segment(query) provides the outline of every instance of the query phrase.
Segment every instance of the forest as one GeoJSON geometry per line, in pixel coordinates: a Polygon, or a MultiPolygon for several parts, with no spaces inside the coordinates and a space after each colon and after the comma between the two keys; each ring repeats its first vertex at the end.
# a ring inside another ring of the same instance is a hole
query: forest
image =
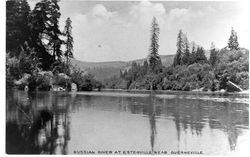
{"type": "Polygon", "coordinates": [[[207,58],[205,54],[206,50],[201,46],[194,43],[196,42],[189,42],[185,33],[181,29],[177,36],[177,49],[172,66],[164,67],[158,53],[159,46],[158,44],[160,29],[156,19],[154,17],[151,28],[151,44],[149,50],[150,52],[143,64],[132,63],[132,67],[128,70],[120,71],[120,77],[113,77],[104,81],[107,88],[128,89],[136,89],[159,90],[174,90],[189,91],[193,90],[200,91],[215,91],[224,90],[228,91],[232,90],[228,83],[230,81],[237,85],[242,89],[245,90],[249,89],[249,50],[240,47],[239,45],[236,31],[232,28],[228,41],[225,47],[221,49],[216,48],[213,42],[211,43],[211,47],[209,51],[209,58],[207,58]]]}
{"type": "Polygon", "coordinates": [[[74,57],[73,52],[72,22],[69,16],[65,21],[64,31],[59,29],[60,7],[58,4],[59,0],[42,0],[36,4],[33,10],[31,10],[29,5],[26,0],[8,0],[6,3],[6,84],[7,88],[16,87],[23,90],[26,85],[29,90],[49,90],[53,87],[61,87],[64,89],[70,90],[71,83],[75,83],[79,90],[91,90],[94,88],[100,88],[100,84],[92,75],[81,69],[70,64],[70,59],[74,57]]]}
{"type": "Polygon", "coordinates": [[[189,41],[187,36],[181,29],[177,35],[177,50],[172,65],[165,67],[162,63],[158,50],[160,45],[158,43],[159,39],[160,29],[156,18],[154,17],[152,21],[149,51],[147,58],[142,65],[133,61],[131,69],[121,69],[119,77],[112,77],[101,82],[85,70],[71,64],[71,59],[74,58],[73,49],[74,42],[72,32],[72,22],[70,18],[65,19],[65,25],[64,30],[59,30],[59,20],[61,15],[58,0],[42,0],[37,3],[32,11],[26,0],[8,0],[6,3],[6,84],[7,88],[14,88],[23,89],[27,86],[29,90],[50,90],[54,87],[62,87],[67,90],[70,90],[70,85],[73,83],[77,85],[79,91],[90,91],[94,89],[108,88],[115,89],[122,89],[171,90],[178,90],[189,91],[193,90],[204,91],[230,90],[227,82],[231,81],[246,91],[249,87],[249,50],[240,47],[236,31],[232,28],[228,41],[223,49],[217,49],[213,42],[209,51],[209,59],[205,54],[206,50],[201,46],[189,41]]]}

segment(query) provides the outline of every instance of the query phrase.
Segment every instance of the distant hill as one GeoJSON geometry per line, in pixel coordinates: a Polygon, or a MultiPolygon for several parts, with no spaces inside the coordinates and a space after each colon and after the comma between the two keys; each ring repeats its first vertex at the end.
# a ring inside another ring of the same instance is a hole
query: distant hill
{"type": "MultiPolygon", "coordinates": [[[[138,64],[143,64],[143,62],[147,59],[145,58],[141,59],[140,59],[124,62],[126,61],[119,61],[101,62],[88,62],[72,59],[71,62],[73,66],[76,66],[87,71],[95,76],[97,80],[102,81],[105,79],[115,76],[119,76],[121,70],[129,69],[134,61],[138,64]]],[[[162,62],[163,65],[166,66],[170,66],[173,62],[174,56],[176,55],[160,55],[162,62]]]]}

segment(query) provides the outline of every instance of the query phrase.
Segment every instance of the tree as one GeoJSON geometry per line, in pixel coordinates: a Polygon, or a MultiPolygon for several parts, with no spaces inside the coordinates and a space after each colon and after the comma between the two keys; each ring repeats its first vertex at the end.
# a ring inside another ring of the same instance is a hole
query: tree
{"type": "Polygon", "coordinates": [[[195,62],[198,63],[202,63],[202,64],[207,62],[207,57],[206,59],[204,48],[202,47],[198,47],[197,50],[195,57],[195,62]]]}
{"type": "Polygon", "coordinates": [[[60,30],[59,29],[59,19],[61,15],[60,10],[60,6],[59,8],[58,1],[60,0],[51,0],[51,2],[49,4],[49,8],[51,8],[50,12],[48,16],[50,16],[49,21],[51,23],[50,28],[48,28],[47,34],[49,37],[49,41],[48,46],[52,48],[50,48],[54,61],[56,60],[60,60],[62,55],[62,53],[61,46],[63,42],[60,38],[60,37],[62,34],[60,30]]]}
{"type": "Polygon", "coordinates": [[[29,26],[31,29],[31,35],[30,37],[32,41],[31,43],[31,47],[34,48],[35,53],[36,51],[36,56],[39,60],[41,62],[41,66],[43,70],[48,70],[53,62],[52,60],[52,56],[47,52],[45,45],[43,41],[44,35],[47,28],[46,29],[47,13],[44,11],[48,9],[47,8],[45,4],[45,2],[37,2],[33,10],[31,12],[29,16],[29,26]]]}
{"type": "Polygon", "coordinates": [[[134,60],[132,63],[131,71],[132,81],[135,81],[137,79],[138,71],[138,66],[136,62],[134,60]]]}
{"type": "Polygon", "coordinates": [[[43,1],[37,3],[31,13],[29,18],[30,20],[31,33],[32,43],[32,47],[34,47],[36,52],[37,52],[37,56],[40,60],[42,64],[42,68],[45,70],[49,70],[56,60],[60,63],[62,53],[61,48],[62,40],[60,39],[60,35],[62,35],[61,30],[60,32],[58,22],[61,14],[60,13],[60,8],[57,3],[58,3],[58,0],[41,0],[43,1]]]}
{"type": "Polygon", "coordinates": [[[239,46],[237,34],[234,30],[233,27],[231,30],[231,34],[229,39],[228,42],[228,48],[231,50],[238,50],[239,48],[239,46]]]}
{"type": "Polygon", "coordinates": [[[148,71],[148,62],[145,60],[143,64],[142,70],[144,75],[146,75],[148,71]]]}
{"type": "Polygon", "coordinates": [[[161,59],[158,53],[159,46],[158,42],[159,38],[159,26],[155,17],[154,17],[152,22],[151,29],[151,42],[150,47],[149,49],[150,53],[148,57],[149,63],[150,72],[156,73],[160,71],[161,70],[162,62],[161,64],[161,59]]]}
{"type": "Polygon", "coordinates": [[[30,10],[30,7],[26,0],[8,0],[6,3],[6,51],[8,54],[9,52],[11,57],[16,56],[14,57],[19,57],[20,52],[26,47],[24,47],[24,43],[29,41],[30,31],[28,25],[28,18],[30,10]]]}
{"type": "Polygon", "coordinates": [[[180,30],[177,37],[177,42],[176,47],[177,45],[177,50],[174,60],[173,65],[175,66],[184,64],[182,62],[183,55],[185,50],[185,41],[184,37],[185,37],[183,33],[182,34],[182,30],[180,30]]]}
{"type": "Polygon", "coordinates": [[[185,50],[183,55],[182,62],[184,65],[188,65],[190,62],[190,56],[189,47],[189,43],[187,37],[185,37],[185,50]]]}
{"type": "Polygon", "coordinates": [[[209,63],[214,67],[218,61],[219,60],[218,56],[218,52],[215,48],[213,41],[211,44],[210,53],[209,63]]]}
{"type": "Polygon", "coordinates": [[[195,43],[193,41],[192,43],[192,51],[190,55],[189,65],[190,64],[191,64],[195,63],[196,49],[195,43]]]}
{"type": "Polygon", "coordinates": [[[66,24],[64,30],[64,34],[66,37],[65,46],[66,44],[66,50],[65,54],[64,54],[66,58],[66,63],[68,69],[69,63],[69,59],[72,58],[73,58],[73,41],[72,32],[72,28],[71,24],[72,22],[70,18],[68,17],[66,21],[66,24]]]}

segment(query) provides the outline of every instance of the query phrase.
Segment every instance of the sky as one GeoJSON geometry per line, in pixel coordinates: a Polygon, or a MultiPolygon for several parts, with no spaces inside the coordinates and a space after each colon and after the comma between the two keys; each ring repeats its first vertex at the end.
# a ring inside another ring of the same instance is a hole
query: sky
{"type": "MultiPolygon", "coordinates": [[[[247,22],[249,12],[247,7],[244,2],[232,1],[228,2],[224,1],[217,2],[211,1],[206,2],[204,1],[145,1],[92,1],[62,0],[59,3],[61,13],[60,22],[60,28],[63,30],[67,17],[70,17],[72,21],[74,44],[74,57],[79,60],[92,62],[111,61],[127,61],[147,57],[150,43],[150,29],[153,17],[156,17],[160,27],[159,44],[159,54],[162,55],[176,54],[176,44],[178,31],[181,29],[187,36],[190,42],[194,41],[197,44],[202,46],[206,49],[210,48],[211,42],[214,42],[217,48],[222,48],[227,46],[227,42],[230,35],[231,28],[233,27],[237,33],[240,46],[249,49],[249,42],[246,40],[250,33],[248,29],[250,26],[247,22]]],[[[37,0],[28,0],[32,10],[37,0]]]]}

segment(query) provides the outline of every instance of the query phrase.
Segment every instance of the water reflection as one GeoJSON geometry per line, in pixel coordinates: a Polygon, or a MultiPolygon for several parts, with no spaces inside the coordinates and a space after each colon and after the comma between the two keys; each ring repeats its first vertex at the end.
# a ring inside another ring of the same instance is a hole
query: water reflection
{"type": "Polygon", "coordinates": [[[248,130],[249,112],[249,104],[243,103],[217,102],[199,99],[161,98],[157,97],[153,94],[147,97],[127,97],[97,96],[49,92],[29,93],[18,91],[7,91],[6,120],[6,152],[9,154],[72,154],[75,148],[88,149],[99,149],[112,148],[121,150],[133,148],[136,150],[199,150],[204,149],[205,153],[220,153],[224,151],[234,151],[237,147],[237,139],[248,130]],[[211,147],[206,146],[211,144],[211,147]]]}
{"type": "Polygon", "coordinates": [[[152,94],[149,99],[150,99],[148,112],[149,117],[150,127],[151,134],[150,136],[151,150],[154,151],[154,147],[155,139],[157,133],[156,130],[156,118],[155,120],[156,112],[155,99],[152,94]]]}
{"type": "Polygon", "coordinates": [[[58,99],[58,97],[54,97],[48,93],[33,94],[29,94],[22,92],[17,92],[13,93],[7,93],[12,96],[9,100],[7,97],[7,113],[6,136],[6,145],[7,143],[6,151],[7,153],[22,154],[67,154],[67,141],[70,140],[69,130],[70,126],[69,127],[70,123],[68,115],[68,109],[69,103],[67,97],[58,99]]]}

